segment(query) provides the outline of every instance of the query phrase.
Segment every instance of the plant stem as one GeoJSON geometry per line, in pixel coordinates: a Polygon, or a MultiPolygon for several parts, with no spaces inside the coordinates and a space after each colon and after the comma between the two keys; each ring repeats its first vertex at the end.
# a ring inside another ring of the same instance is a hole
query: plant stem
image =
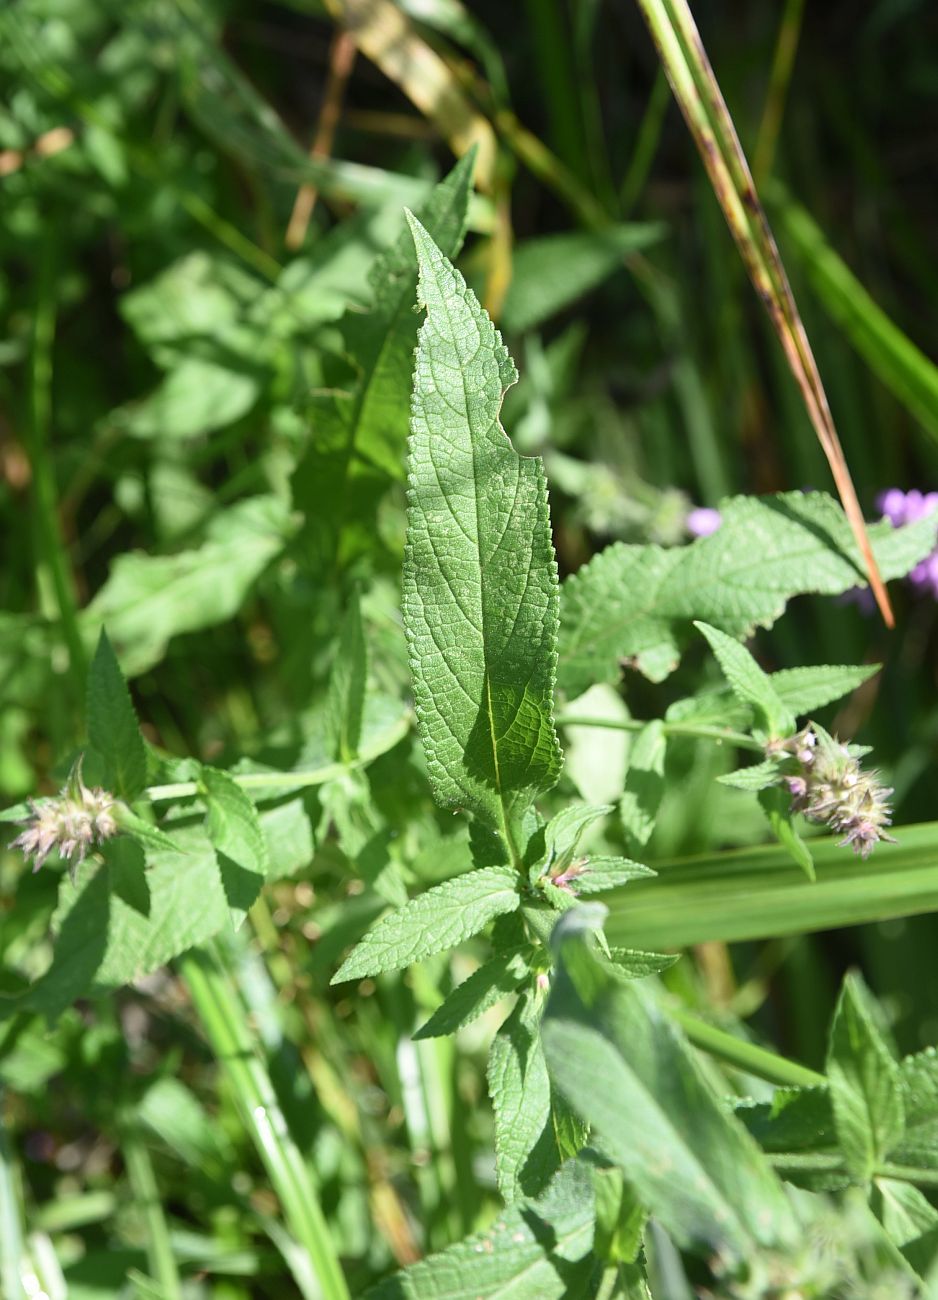
{"type": "Polygon", "coordinates": [[[150,1156],[139,1131],[131,1118],[122,1127],[121,1147],[134,1200],[142,1211],[147,1233],[146,1251],[150,1273],[158,1283],[164,1300],[181,1300],[182,1294],[177,1266],[150,1156]]]}
{"type": "Polygon", "coordinates": [[[217,955],[194,949],[180,958],[177,965],[214,1053],[226,1075],[245,1124],[280,1199],[286,1220],[297,1241],[307,1251],[325,1300],[350,1300],[350,1295],[308,1167],[290,1133],[268,1073],[247,1024],[244,1008],[217,955]]]}
{"type": "Polygon", "coordinates": [[[671,1016],[680,1024],[689,1040],[696,1046],[739,1069],[778,1085],[788,1087],[810,1087],[826,1084],[825,1076],[710,1024],[679,1005],[671,1005],[671,1016]]]}
{"type": "MultiPolygon", "coordinates": [[[[269,791],[285,792],[319,785],[336,778],[347,772],[363,767],[396,745],[409,731],[412,719],[410,714],[405,714],[394,727],[384,734],[379,745],[364,748],[357,757],[347,762],[335,762],[304,771],[277,771],[253,773],[229,773],[232,779],[245,790],[262,792],[269,791]]],[[[198,781],[190,781],[148,787],[146,794],[153,803],[201,795],[205,792],[198,781]]]]}
{"type": "Polygon", "coordinates": [[[754,153],[753,173],[756,183],[760,186],[771,172],[801,30],[805,0],[787,0],[778,33],[765,103],[754,153]]]}
{"type": "MultiPolygon", "coordinates": [[[[666,736],[682,736],[692,738],[713,740],[718,743],[728,743],[743,749],[762,754],[765,748],[752,737],[747,734],[716,726],[664,722],[663,731],[666,736]]],[[[592,727],[633,732],[638,732],[648,725],[646,721],[634,719],[604,719],[562,714],[556,720],[558,725],[592,727]]]]}
{"type": "Polygon", "coordinates": [[[863,515],[834,423],[823,384],[773,235],[758,196],[731,117],[710,64],[686,0],[637,0],[679,105],[699,151],[712,186],[756,292],[764,304],[805,403],[862,556],[879,609],[888,628],[894,627],[894,618],[887,593],[870,546],[863,515]]]}
{"type": "Polygon", "coordinates": [[[20,1279],[20,1264],[23,1247],[19,1204],[12,1153],[9,1146],[3,1112],[4,1096],[0,1088],[0,1294],[16,1300],[25,1295],[20,1279]]]}

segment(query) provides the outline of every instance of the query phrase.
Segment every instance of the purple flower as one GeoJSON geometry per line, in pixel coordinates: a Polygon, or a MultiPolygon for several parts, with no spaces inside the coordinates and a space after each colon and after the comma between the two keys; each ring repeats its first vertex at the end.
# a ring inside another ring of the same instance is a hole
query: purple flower
{"type": "Polygon", "coordinates": [[[10,844],[34,860],[33,872],[39,870],[52,850],[58,849],[60,856],[68,861],[72,875],[92,847],[117,833],[118,827],[114,816],[115,798],[102,788],[88,788],[83,783],[79,758],[59,796],[39,803],[27,800],[31,815],[24,819],[25,829],[10,844]]]}
{"type": "Polygon", "coordinates": [[[691,510],[686,517],[685,524],[688,531],[696,538],[701,538],[711,535],[721,527],[722,519],[720,512],[716,508],[704,507],[698,507],[691,510]]]}

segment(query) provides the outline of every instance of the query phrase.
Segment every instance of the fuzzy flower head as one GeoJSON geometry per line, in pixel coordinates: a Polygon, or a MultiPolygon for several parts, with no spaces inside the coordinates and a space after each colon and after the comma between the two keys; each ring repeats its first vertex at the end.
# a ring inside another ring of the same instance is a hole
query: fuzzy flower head
{"type": "Polygon", "coordinates": [[[115,798],[102,788],[89,788],[83,783],[80,758],[74,766],[66,784],[57,797],[39,802],[28,800],[30,815],[21,822],[26,828],[11,842],[11,847],[21,848],[27,858],[34,858],[33,872],[41,867],[52,850],[57,849],[61,857],[67,860],[72,874],[91,848],[114,835],[119,830],[114,814],[115,798]]]}
{"type": "Polygon", "coordinates": [[[792,797],[792,811],[801,813],[810,821],[827,826],[836,833],[843,834],[840,846],[849,846],[865,859],[879,841],[895,842],[885,829],[891,822],[891,811],[888,800],[893,791],[884,785],[875,772],[863,772],[858,759],[847,746],[836,740],[817,724],[813,723],[773,748],[790,756],[795,768],[783,777],[792,797]]]}

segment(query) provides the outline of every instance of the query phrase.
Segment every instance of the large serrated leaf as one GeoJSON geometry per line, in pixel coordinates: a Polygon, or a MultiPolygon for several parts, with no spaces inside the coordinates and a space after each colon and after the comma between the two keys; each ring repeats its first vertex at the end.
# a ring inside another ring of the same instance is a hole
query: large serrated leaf
{"type": "Polygon", "coordinates": [[[516,909],[520,901],[517,872],[507,866],[494,866],[472,871],[431,888],[402,907],[382,917],[355,947],[332,979],[332,983],[376,975],[385,971],[401,969],[432,954],[450,949],[479,931],[496,916],[516,909]]]}
{"type": "Polygon", "coordinates": [[[539,1193],[559,1163],[551,1118],[551,1095],[549,1078],[539,1035],[539,1001],[535,991],[530,989],[523,994],[514,1010],[493,1040],[488,1062],[488,1082],[495,1118],[495,1159],[499,1190],[507,1203],[539,1193]]]}
{"type": "Polygon", "coordinates": [[[513,818],[557,780],[562,760],[552,718],[557,626],[557,573],[551,540],[545,478],[540,461],[518,456],[498,423],[503,392],[516,378],[515,369],[493,326],[460,275],[442,255],[421,225],[410,217],[420,268],[420,299],[428,311],[417,348],[409,466],[408,530],[403,603],[419,725],[434,793],[442,804],[467,808],[506,834],[513,818]]]}
{"type": "Polygon", "coordinates": [[[848,1168],[860,1181],[868,1181],[878,1166],[901,1140],[905,1130],[905,1115],[899,1066],[879,1033],[868,1006],[869,995],[857,974],[847,974],[831,1028],[827,1068],[834,1119],[839,1143],[848,1168]]]}
{"type": "Polygon", "coordinates": [[[141,792],[146,784],[147,767],[144,744],[127,686],[107,634],[102,627],[94,658],[89,671],[87,694],[89,740],[95,753],[103,764],[102,781],[109,789],[123,799],[131,801],[141,792]]]}
{"type": "MultiPolygon", "coordinates": [[[[608,548],[564,582],[558,670],[560,687],[573,696],[597,681],[615,682],[624,660],[655,681],[663,680],[676,666],[694,619],[701,619],[742,640],[760,626],[770,627],[784,610],[787,601],[798,593],[838,594],[865,583],[863,566],[843,510],[826,494],[793,492],[767,497],[736,497],[721,503],[722,525],[716,533],[686,546],[666,550],[656,546],[616,544],[608,548]]],[[[870,526],[867,532],[884,580],[903,576],[934,547],[938,520],[935,515],[895,530],[888,522],[870,526]]]]}
{"type": "Polygon", "coordinates": [[[593,1293],[587,1287],[597,1264],[592,1253],[595,1213],[593,1185],[587,1168],[573,1161],[563,1166],[541,1199],[508,1208],[488,1229],[414,1264],[367,1293],[368,1300],[573,1300],[593,1293]]]}

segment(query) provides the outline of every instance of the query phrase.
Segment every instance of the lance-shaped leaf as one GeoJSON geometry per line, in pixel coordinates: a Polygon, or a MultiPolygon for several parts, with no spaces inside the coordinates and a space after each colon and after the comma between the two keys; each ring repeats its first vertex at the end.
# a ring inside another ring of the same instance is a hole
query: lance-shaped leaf
{"type": "Polygon", "coordinates": [[[597,955],[590,929],[601,922],[605,911],[593,904],[568,912],[558,923],[552,939],[560,964],[541,1029],[551,1081],[591,1129],[593,1145],[612,1158],[632,1183],[643,1204],[663,1223],[678,1244],[692,1248],[721,1249],[743,1258],[751,1257],[755,1245],[788,1245],[797,1238],[797,1225],[781,1186],[756,1144],[714,1095],[679,1033],[640,984],[612,979],[597,955]]]}
{"type": "Polygon", "coordinates": [[[517,872],[506,866],[494,866],[469,872],[428,890],[402,907],[382,917],[352,951],[333,978],[332,983],[376,975],[385,971],[401,969],[432,954],[444,951],[477,933],[493,918],[517,908],[520,901],[517,872]]]}
{"type": "MultiPolygon", "coordinates": [[[[617,681],[623,661],[634,666],[652,680],[660,681],[673,671],[689,638],[691,621],[699,619],[738,639],[746,639],[758,626],[770,627],[783,612],[788,600],[800,593],[835,595],[864,584],[863,564],[843,510],[826,494],[793,492],[764,497],[736,497],[721,503],[722,526],[713,534],[684,547],[616,544],[607,548],[563,584],[558,674],[561,687],[572,697],[597,681],[617,681]]],[[[887,522],[869,527],[868,533],[880,572],[886,580],[906,575],[935,545],[938,515],[934,514],[897,530],[887,522]]]]}
{"type": "Polygon", "coordinates": [[[418,221],[410,216],[420,271],[419,297],[428,310],[417,348],[410,447],[408,526],[403,605],[419,724],[434,793],[442,804],[467,808],[507,835],[512,818],[557,781],[561,760],[552,714],[557,628],[557,573],[551,540],[545,477],[540,460],[518,457],[498,421],[503,393],[518,377],[500,337],[461,276],[443,256],[418,221]]]}
{"type": "Polygon", "coordinates": [[[495,1161],[499,1189],[507,1203],[540,1192],[560,1161],[551,1121],[551,1096],[550,1083],[539,1034],[540,1003],[536,991],[528,988],[519,1000],[515,1008],[492,1042],[488,1066],[488,1082],[495,1118],[495,1161]]]}
{"type": "Polygon", "coordinates": [[[780,699],[769,676],[764,672],[747,649],[733,638],[704,622],[696,621],[695,626],[706,637],[733,692],[742,703],[750,705],[755,711],[760,723],[766,726],[771,735],[785,735],[795,730],[795,718],[780,699]]]}
{"type": "Polygon", "coordinates": [[[127,800],[135,799],[146,785],[146,758],[143,740],[126,683],[106,632],[102,628],[94,658],[89,671],[87,694],[89,740],[94,754],[102,764],[101,780],[112,792],[127,800]]]}
{"type": "Polygon", "coordinates": [[[521,950],[514,949],[496,956],[481,966],[451,992],[433,1014],[413,1036],[415,1040],[442,1036],[453,1033],[460,1028],[471,1023],[505,997],[516,990],[528,974],[528,965],[521,950]]]}

